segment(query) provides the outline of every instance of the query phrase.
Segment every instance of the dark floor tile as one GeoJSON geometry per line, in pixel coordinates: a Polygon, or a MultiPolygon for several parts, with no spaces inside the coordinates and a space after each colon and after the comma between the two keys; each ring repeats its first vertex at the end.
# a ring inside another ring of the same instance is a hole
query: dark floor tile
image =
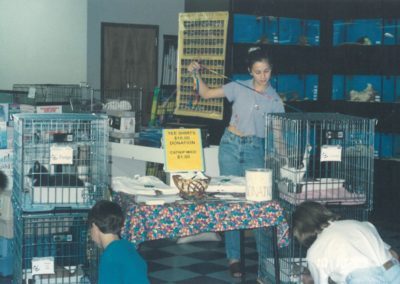
{"type": "Polygon", "coordinates": [[[225,284],[230,283],[230,282],[217,279],[210,277],[204,276],[200,276],[198,277],[197,277],[185,280],[174,282],[177,284],[225,284]]]}
{"type": "Polygon", "coordinates": [[[204,248],[207,247],[209,249],[214,249],[225,248],[224,243],[223,241],[218,241],[211,242],[211,241],[209,242],[195,242],[191,243],[191,245],[204,248]]]}
{"type": "Polygon", "coordinates": [[[163,270],[171,267],[152,261],[147,261],[148,271],[154,271],[152,272],[156,271],[163,270]]]}
{"type": "Polygon", "coordinates": [[[213,273],[219,271],[226,270],[227,268],[226,266],[218,265],[207,262],[203,262],[199,263],[186,266],[183,266],[180,268],[195,272],[205,275],[211,273],[213,273]]]}
{"type": "Polygon", "coordinates": [[[245,253],[246,259],[248,258],[249,259],[256,260],[257,262],[258,258],[258,253],[256,252],[252,252],[254,253],[245,253]]]}
{"type": "Polygon", "coordinates": [[[246,265],[245,271],[247,272],[245,273],[250,273],[248,272],[252,273],[257,274],[258,270],[258,263],[257,265],[253,265],[249,266],[246,265]]]}
{"type": "Polygon", "coordinates": [[[152,250],[141,251],[140,253],[144,259],[148,260],[152,260],[162,258],[174,256],[174,254],[166,252],[161,250],[154,249],[152,250]]]}
{"type": "Polygon", "coordinates": [[[179,268],[180,267],[171,267],[173,268],[153,272],[149,272],[149,277],[168,282],[177,283],[175,282],[190,279],[196,277],[201,276],[201,274],[187,270],[179,268]]]}
{"type": "Polygon", "coordinates": [[[149,280],[151,284],[166,284],[170,282],[165,281],[149,276],[149,280]]]}
{"type": "Polygon", "coordinates": [[[207,261],[208,260],[213,260],[218,259],[225,258],[225,253],[223,252],[213,251],[209,251],[205,246],[204,251],[201,251],[192,253],[185,255],[187,256],[200,259],[207,261]]]}

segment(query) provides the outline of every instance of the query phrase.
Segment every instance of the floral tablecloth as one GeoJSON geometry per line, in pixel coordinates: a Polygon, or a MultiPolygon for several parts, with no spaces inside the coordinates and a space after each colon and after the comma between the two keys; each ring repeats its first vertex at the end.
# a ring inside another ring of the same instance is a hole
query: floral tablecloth
{"type": "Polygon", "coordinates": [[[129,240],[137,245],[144,241],[166,238],[177,238],[204,232],[216,232],[232,230],[250,229],[273,226],[277,226],[278,238],[278,245],[281,247],[288,245],[289,240],[288,233],[288,225],[284,217],[283,210],[277,201],[256,202],[236,201],[213,201],[202,203],[194,203],[186,202],[161,205],[153,205],[135,204],[133,196],[123,193],[115,193],[114,200],[119,203],[126,213],[126,218],[122,233],[122,237],[129,240]]]}

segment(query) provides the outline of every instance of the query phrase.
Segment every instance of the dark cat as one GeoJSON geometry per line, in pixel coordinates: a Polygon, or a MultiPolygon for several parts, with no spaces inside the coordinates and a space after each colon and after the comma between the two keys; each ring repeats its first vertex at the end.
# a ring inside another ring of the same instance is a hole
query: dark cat
{"type": "Polygon", "coordinates": [[[63,186],[61,187],[69,186],[73,186],[77,187],[84,186],[84,182],[75,175],[60,173],[50,174],[47,169],[47,168],[42,165],[37,161],[35,161],[33,167],[29,171],[28,177],[32,178],[32,186],[63,186]]]}

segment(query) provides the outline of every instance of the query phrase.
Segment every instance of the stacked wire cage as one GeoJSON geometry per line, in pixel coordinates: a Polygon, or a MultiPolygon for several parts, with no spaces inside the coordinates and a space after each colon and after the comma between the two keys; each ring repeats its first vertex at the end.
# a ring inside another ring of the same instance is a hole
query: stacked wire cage
{"type": "MultiPolygon", "coordinates": [[[[273,173],[273,198],[280,201],[290,225],[291,215],[298,204],[310,200],[322,203],[344,218],[366,221],[373,205],[373,187],[374,135],[376,120],[334,113],[281,113],[266,115],[266,167],[271,168],[273,173]]],[[[306,266],[305,257],[306,249],[301,247],[291,235],[290,245],[280,249],[280,279],[282,283],[301,283],[301,276],[306,266]]],[[[276,281],[273,272],[274,263],[271,248],[272,237],[266,233],[265,247],[261,250],[260,257],[259,278],[270,281],[276,281]]]]}
{"type": "Polygon", "coordinates": [[[23,213],[16,217],[16,223],[14,227],[14,268],[13,283],[53,283],[57,284],[66,283],[78,283],[83,284],[97,283],[98,251],[95,245],[89,238],[89,228],[87,222],[87,211],[81,210],[68,211],[62,210],[54,210],[53,212],[31,213],[23,213]]]}
{"type": "Polygon", "coordinates": [[[37,114],[21,113],[14,116],[13,146],[14,150],[13,175],[14,242],[14,283],[30,282],[39,283],[95,283],[97,264],[97,249],[88,237],[87,215],[89,210],[97,200],[106,198],[109,186],[108,127],[108,116],[100,114],[37,114]]]}
{"type": "Polygon", "coordinates": [[[36,107],[41,106],[61,106],[63,112],[88,112],[92,110],[93,100],[91,89],[86,84],[13,84],[14,96],[14,103],[31,105],[36,107]]]}

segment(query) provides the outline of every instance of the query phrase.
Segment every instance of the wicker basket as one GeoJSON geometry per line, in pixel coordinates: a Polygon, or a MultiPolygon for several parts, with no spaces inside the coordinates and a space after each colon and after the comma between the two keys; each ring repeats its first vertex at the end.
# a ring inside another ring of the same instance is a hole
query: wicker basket
{"type": "Polygon", "coordinates": [[[205,178],[190,179],[184,178],[180,175],[173,175],[172,178],[174,183],[179,190],[180,194],[181,197],[185,199],[200,199],[204,197],[205,196],[205,192],[211,179],[210,177],[206,176],[203,177],[205,178]]]}

